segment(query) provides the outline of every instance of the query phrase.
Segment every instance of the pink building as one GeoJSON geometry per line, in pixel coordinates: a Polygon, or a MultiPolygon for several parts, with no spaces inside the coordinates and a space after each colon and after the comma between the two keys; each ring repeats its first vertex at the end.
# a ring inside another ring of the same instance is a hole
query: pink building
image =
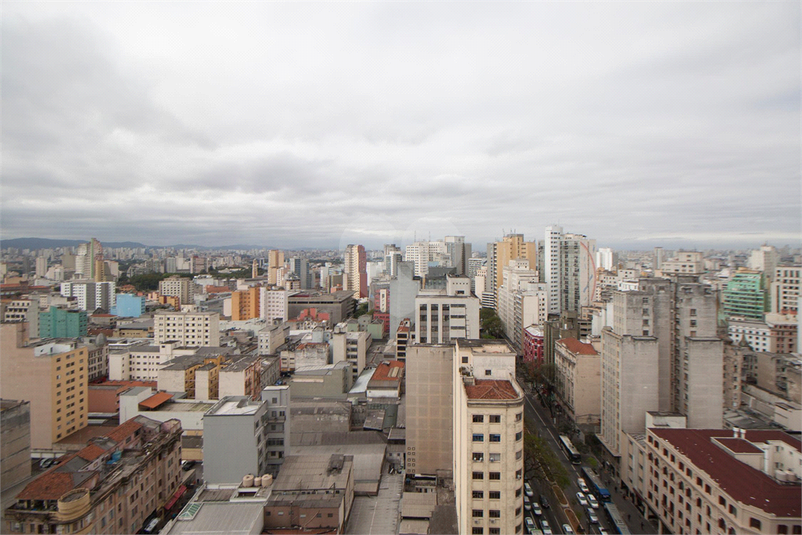
{"type": "Polygon", "coordinates": [[[524,362],[534,362],[539,365],[543,364],[544,354],[544,337],[543,330],[539,327],[535,325],[531,325],[523,329],[523,358],[524,362]]]}

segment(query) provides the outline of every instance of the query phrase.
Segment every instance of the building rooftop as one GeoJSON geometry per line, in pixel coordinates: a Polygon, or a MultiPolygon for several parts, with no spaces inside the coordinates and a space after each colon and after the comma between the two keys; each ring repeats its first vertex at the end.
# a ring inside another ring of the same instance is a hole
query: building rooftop
{"type": "Polygon", "coordinates": [[[479,380],[477,379],[473,385],[466,384],[465,387],[468,399],[473,400],[514,400],[520,398],[511,382],[507,380],[479,380]]]}
{"type": "Polygon", "coordinates": [[[561,343],[570,351],[575,354],[580,355],[587,355],[594,356],[598,354],[591,344],[584,343],[574,338],[565,338],[560,340],[556,343],[561,343]]]}
{"type": "Polygon", "coordinates": [[[226,397],[215,405],[206,415],[211,416],[251,415],[254,415],[264,403],[260,401],[251,401],[247,398],[243,397],[226,397]]]}
{"type": "MultiPolygon", "coordinates": [[[[291,455],[286,457],[279,473],[274,482],[273,487],[274,496],[283,491],[297,491],[345,489],[349,474],[353,467],[353,456],[338,454],[325,454],[321,455],[307,455],[299,456],[291,455]]],[[[312,495],[313,499],[322,499],[322,495],[312,495]]]]}
{"type": "MultiPolygon", "coordinates": [[[[728,494],[741,503],[756,507],[779,518],[800,517],[802,513],[802,487],[798,485],[783,485],[758,469],[753,468],[736,458],[716,443],[714,439],[724,439],[728,446],[732,444],[737,454],[748,447],[741,444],[742,439],[736,439],[731,430],[673,429],[650,429],[660,439],[665,440],[691,461],[696,467],[709,475],[728,494]],[[725,440],[734,438],[738,442],[730,442],[725,440]]],[[[744,441],[752,444],[781,441],[800,451],[800,441],[781,431],[746,430],[744,441]]],[[[757,453],[761,449],[755,447],[744,453],[757,453]]]]}
{"type": "Polygon", "coordinates": [[[376,381],[381,381],[395,383],[399,381],[403,375],[404,367],[405,367],[404,362],[396,360],[392,360],[390,361],[384,361],[379,364],[375,370],[372,377],[371,382],[376,381]]]}

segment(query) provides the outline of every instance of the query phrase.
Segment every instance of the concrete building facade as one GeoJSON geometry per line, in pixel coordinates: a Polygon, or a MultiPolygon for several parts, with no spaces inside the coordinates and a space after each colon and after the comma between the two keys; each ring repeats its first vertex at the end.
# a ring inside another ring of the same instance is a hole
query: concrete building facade
{"type": "Polygon", "coordinates": [[[220,346],[219,316],[218,312],[177,312],[159,311],[154,314],[154,343],[160,344],[172,341],[178,342],[180,346],[193,347],[209,346],[216,347],[220,346]]]}

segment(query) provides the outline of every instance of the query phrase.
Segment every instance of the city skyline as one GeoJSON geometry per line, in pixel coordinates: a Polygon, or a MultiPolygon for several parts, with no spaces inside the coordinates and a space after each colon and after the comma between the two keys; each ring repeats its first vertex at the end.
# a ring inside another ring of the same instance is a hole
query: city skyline
{"type": "Polygon", "coordinates": [[[30,237],[135,241],[155,246],[183,243],[210,246],[229,244],[339,248],[354,242],[376,250],[380,245],[462,234],[474,245],[490,242],[513,230],[541,242],[545,226],[555,224],[596,239],[599,246],[619,249],[732,248],[797,244],[800,236],[800,7],[798,3],[742,4],[353,4],[34,4],[4,3],[2,170],[0,226],[3,239],[30,237]]]}

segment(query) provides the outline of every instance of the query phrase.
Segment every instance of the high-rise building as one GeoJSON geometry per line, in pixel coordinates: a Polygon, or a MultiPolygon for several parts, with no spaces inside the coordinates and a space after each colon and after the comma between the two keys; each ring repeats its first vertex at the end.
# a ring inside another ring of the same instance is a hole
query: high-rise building
{"type": "Polygon", "coordinates": [[[75,258],[75,273],[85,279],[93,281],[98,281],[96,267],[97,265],[96,260],[103,261],[103,249],[101,243],[93,237],[90,242],[79,245],[77,251],[75,258]]]}
{"type": "Polygon", "coordinates": [[[48,265],[47,257],[40,256],[36,258],[36,267],[35,265],[36,273],[36,277],[41,278],[46,276],[48,265]]]}
{"type": "Polygon", "coordinates": [[[548,297],[547,284],[539,282],[537,272],[529,268],[529,261],[525,259],[518,259],[510,262],[503,270],[503,278],[504,282],[498,290],[498,300],[497,304],[498,314],[503,323],[507,336],[518,350],[523,350],[523,330],[530,325],[544,325],[548,315],[548,297]]]}
{"type": "Polygon", "coordinates": [[[300,283],[300,289],[309,289],[312,287],[311,280],[311,272],[309,271],[308,260],[304,258],[296,257],[292,257],[289,261],[289,265],[290,271],[296,274],[300,283]]]}
{"type": "Polygon", "coordinates": [[[180,304],[185,305],[194,303],[195,285],[191,279],[175,275],[167,278],[159,282],[159,293],[166,296],[174,296],[179,297],[180,304]]]}
{"type": "MultiPolygon", "coordinates": [[[[664,249],[661,247],[655,247],[653,255],[654,256],[653,263],[653,267],[656,271],[662,269],[662,265],[664,260],[664,249]]],[[[609,270],[611,268],[604,268],[609,270]]]]}
{"type": "Polygon", "coordinates": [[[262,288],[258,287],[251,287],[246,290],[240,290],[231,293],[231,309],[233,321],[241,321],[260,317],[260,297],[262,288]]]}
{"type": "Polygon", "coordinates": [[[93,312],[99,308],[109,312],[116,304],[116,282],[96,282],[85,280],[62,281],[60,288],[61,295],[70,298],[75,298],[78,306],[82,310],[93,312]]]}
{"type": "Polygon", "coordinates": [[[546,228],[544,244],[543,280],[548,285],[549,297],[549,314],[558,314],[562,311],[579,312],[581,306],[588,306],[595,295],[596,277],[596,243],[594,239],[589,239],[584,235],[564,233],[562,227],[554,225],[546,228]]]}
{"type": "Polygon", "coordinates": [[[768,245],[763,245],[758,250],[753,250],[748,260],[748,267],[753,270],[762,272],[768,280],[769,284],[774,281],[777,267],[780,261],[780,254],[774,246],[768,245]]]}
{"type": "Polygon", "coordinates": [[[443,344],[458,338],[479,338],[479,316],[480,300],[470,293],[470,281],[465,277],[448,276],[446,290],[422,290],[415,299],[415,339],[421,343],[443,344]]]}
{"type": "Polygon", "coordinates": [[[119,316],[123,317],[138,318],[146,312],[145,296],[136,296],[132,294],[118,294],[116,298],[117,302],[115,307],[110,310],[110,313],[119,316]]]}
{"type": "Polygon", "coordinates": [[[770,309],[764,274],[758,271],[740,270],[732,275],[723,293],[723,314],[728,317],[734,316],[761,321],[764,317],[765,313],[770,309]]]}
{"type": "Polygon", "coordinates": [[[345,249],[344,270],[344,290],[355,290],[355,298],[363,298],[368,296],[368,292],[366,264],[366,253],[364,247],[360,245],[349,244],[345,249]]]}
{"type": "Polygon", "coordinates": [[[798,305],[800,294],[800,283],[802,279],[802,266],[780,266],[776,268],[774,278],[771,284],[771,311],[776,313],[787,314],[798,313],[798,305]]]}
{"type": "Polygon", "coordinates": [[[450,266],[456,268],[456,274],[463,276],[468,275],[468,261],[471,257],[472,247],[470,243],[465,243],[465,236],[445,236],[444,240],[446,251],[450,259],[450,266]]]}
{"type": "Polygon", "coordinates": [[[4,398],[31,401],[31,449],[51,449],[54,443],[88,425],[88,398],[87,394],[88,376],[88,349],[74,340],[52,340],[29,344],[28,323],[10,323],[0,325],[0,364],[2,368],[0,375],[0,387],[4,398]]]}
{"type": "Polygon", "coordinates": [[[596,254],[596,268],[602,268],[608,271],[612,271],[614,266],[614,254],[612,248],[600,248],[596,254]]]}
{"type": "Polygon", "coordinates": [[[180,346],[193,347],[220,347],[219,316],[218,312],[180,312],[158,311],[154,315],[154,343],[161,344],[171,341],[176,341],[180,346]]]}
{"type": "Polygon", "coordinates": [[[259,304],[260,308],[259,316],[269,324],[278,321],[286,321],[289,319],[288,312],[290,290],[279,290],[262,287],[259,288],[260,294],[259,304]]]}
{"type": "Polygon", "coordinates": [[[277,284],[277,277],[278,269],[284,266],[284,253],[279,250],[268,250],[268,283],[273,285],[277,284]]]}
{"type": "Polygon", "coordinates": [[[75,338],[87,335],[88,325],[88,319],[86,310],[69,310],[51,306],[48,311],[39,311],[39,327],[38,336],[41,338],[75,338]]]}
{"type": "Polygon", "coordinates": [[[703,253],[696,251],[678,251],[676,257],[669,260],[664,261],[661,266],[661,270],[664,275],[677,274],[683,274],[696,275],[704,273],[704,262],[703,253]]]}
{"type": "Polygon", "coordinates": [[[500,353],[510,355],[510,367],[479,366],[474,360],[497,360],[499,356],[496,348],[486,352],[480,347],[463,352],[458,341],[458,356],[453,363],[453,459],[456,506],[459,533],[498,533],[523,534],[524,394],[514,377],[514,352],[508,347],[500,353]],[[484,368],[484,375],[480,374],[479,368],[484,368]]]}
{"type": "Polygon", "coordinates": [[[497,242],[488,243],[487,248],[487,270],[486,291],[493,293],[494,298],[494,302],[498,302],[496,298],[498,288],[503,284],[503,268],[509,264],[512,260],[519,259],[528,259],[530,267],[537,265],[537,245],[535,241],[525,243],[523,234],[508,234],[501,241],[497,242]]]}

